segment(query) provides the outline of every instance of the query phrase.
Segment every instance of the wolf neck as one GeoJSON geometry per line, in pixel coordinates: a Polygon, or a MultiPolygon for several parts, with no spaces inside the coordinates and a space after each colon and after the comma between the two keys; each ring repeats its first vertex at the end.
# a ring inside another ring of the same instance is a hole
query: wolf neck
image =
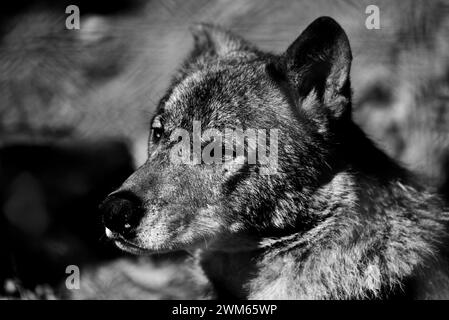
{"type": "Polygon", "coordinates": [[[364,181],[347,173],[341,173],[326,187],[331,192],[327,198],[329,204],[328,209],[333,211],[332,215],[310,231],[296,238],[274,239],[268,240],[268,249],[260,263],[266,268],[265,272],[259,272],[259,276],[252,281],[249,291],[255,299],[269,297],[301,299],[331,299],[382,298],[394,293],[405,280],[411,278],[424,263],[428,263],[437,252],[438,243],[445,235],[444,225],[441,220],[441,214],[429,195],[418,192],[409,186],[393,181],[388,185],[375,186],[372,181],[364,181]]]}
{"type": "Polygon", "coordinates": [[[333,299],[382,298],[389,295],[402,285],[405,280],[413,277],[417,270],[430,261],[438,252],[439,243],[446,236],[444,221],[447,221],[447,214],[443,215],[439,201],[429,194],[421,190],[417,190],[403,179],[403,172],[397,173],[394,163],[376,149],[368,151],[377,153],[366,156],[374,156],[388,163],[379,163],[385,171],[379,178],[371,172],[372,168],[359,167],[360,157],[355,159],[355,168],[350,167],[336,174],[330,182],[319,188],[310,201],[313,214],[326,216],[318,225],[305,233],[288,235],[280,238],[268,238],[260,239],[258,250],[237,253],[215,252],[206,253],[203,257],[203,267],[213,282],[225,292],[236,297],[262,299],[333,299]]]}

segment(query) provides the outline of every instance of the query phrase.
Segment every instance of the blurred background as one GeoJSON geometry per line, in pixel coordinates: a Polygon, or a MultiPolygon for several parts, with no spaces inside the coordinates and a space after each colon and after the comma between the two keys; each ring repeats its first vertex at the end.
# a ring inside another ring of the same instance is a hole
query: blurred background
{"type": "Polygon", "coordinates": [[[0,10],[0,299],[153,299],[206,298],[209,293],[208,283],[187,254],[182,252],[148,257],[133,257],[120,252],[105,240],[97,208],[99,203],[145,160],[149,120],[173,73],[192,47],[188,26],[196,22],[213,22],[226,27],[256,44],[262,49],[280,54],[316,17],[327,15],[337,20],[347,32],[353,49],[352,81],[354,92],[354,118],[369,135],[392,156],[417,173],[438,192],[449,200],[449,0],[356,1],[352,0],[152,0],[34,1],[17,0],[2,2],[0,10]],[[65,284],[67,265],[77,265],[81,270],[80,289],[68,290],[65,284]],[[66,6],[76,4],[81,14],[79,30],[66,30],[66,6]],[[367,30],[365,23],[368,16],[364,11],[372,3],[380,8],[380,29],[367,30]]]}

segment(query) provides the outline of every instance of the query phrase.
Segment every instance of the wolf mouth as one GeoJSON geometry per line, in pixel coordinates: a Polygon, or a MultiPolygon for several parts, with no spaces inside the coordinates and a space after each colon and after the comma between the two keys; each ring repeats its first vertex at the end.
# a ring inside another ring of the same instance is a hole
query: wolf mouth
{"type": "Polygon", "coordinates": [[[121,249],[128,252],[133,253],[139,253],[141,254],[147,252],[149,251],[125,239],[121,236],[117,236],[119,237],[113,239],[116,246],[121,249]]]}
{"type": "Polygon", "coordinates": [[[113,240],[115,245],[121,250],[135,254],[142,254],[147,252],[150,251],[137,245],[126,239],[121,235],[110,230],[106,228],[106,236],[112,240],[113,240]]]}
{"type": "Polygon", "coordinates": [[[114,244],[120,249],[127,252],[134,254],[139,254],[141,255],[146,253],[150,253],[152,251],[143,248],[132,243],[131,243],[120,236],[116,238],[112,240],[114,240],[114,244]]]}

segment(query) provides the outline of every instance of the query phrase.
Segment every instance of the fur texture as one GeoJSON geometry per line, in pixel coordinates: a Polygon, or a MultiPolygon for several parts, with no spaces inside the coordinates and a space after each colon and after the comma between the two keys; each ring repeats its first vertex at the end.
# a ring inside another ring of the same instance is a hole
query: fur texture
{"type": "Polygon", "coordinates": [[[120,248],[136,253],[183,249],[194,250],[203,269],[215,288],[219,298],[279,299],[349,299],[409,297],[422,298],[441,298],[449,295],[445,249],[447,220],[449,216],[439,198],[415,183],[412,175],[379,150],[352,121],[350,75],[352,55],[346,34],[332,18],[322,17],[313,22],[281,56],[262,52],[239,37],[220,28],[208,25],[199,25],[193,28],[195,46],[190,56],[175,76],[171,86],[160,103],[152,125],[147,162],[104,202],[103,207],[108,236],[114,239],[120,248]],[[170,138],[174,130],[181,128],[192,132],[193,121],[201,121],[201,128],[234,128],[280,129],[277,174],[261,175],[259,164],[251,165],[246,162],[240,166],[171,164],[170,153],[178,144],[170,138]]]}

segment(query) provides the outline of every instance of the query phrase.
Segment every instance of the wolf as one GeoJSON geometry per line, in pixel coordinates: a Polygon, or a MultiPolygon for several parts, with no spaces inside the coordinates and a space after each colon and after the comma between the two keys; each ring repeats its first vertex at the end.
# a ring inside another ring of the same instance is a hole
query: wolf
{"type": "Polygon", "coordinates": [[[432,299],[449,297],[449,283],[446,247],[448,212],[441,198],[419,183],[412,173],[390,158],[371,141],[352,119],[350,74],[352,55],[348,38],[341,26],[330,17],[320,17],[311,23],[282,54],[262,52],[249,42],[220,27],[208,24],[193,26],[194,48],[175,76],[165,96],[161,99],[151,123],[147,161],[101,204],[105,233],[120,248],[131,253],[143,254],[180,250],[192,252],[213,286],[216,298],[253,299],[386,299],[401,298],[432,299]],[[234,153],[223,162],[210,164],[200,161],[195,165],[172,160],[181,142],[171,134],[180,128],[191,132],[195,121],[199,121],[202,130],[232,128],[279,129],[276,173],[262,175],[260,164],[237,160],[234,153]]]}

